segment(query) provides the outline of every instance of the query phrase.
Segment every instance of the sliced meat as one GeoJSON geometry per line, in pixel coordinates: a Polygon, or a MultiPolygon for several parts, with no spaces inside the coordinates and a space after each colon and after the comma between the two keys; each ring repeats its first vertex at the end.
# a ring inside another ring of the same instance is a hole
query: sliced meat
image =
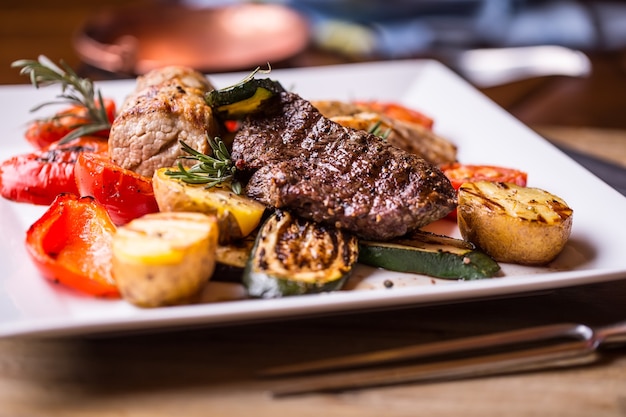
{"type": "Polygon", "coordinates": [[[324,117],[310,103],[291,93],[282,93],[264,115],[248,117],[234,139],[232,157],[240,170],[253,172],[245,190],[248,195],[270,206],[289,209],[302,217],[343,228],[362,238],[374,240],[384,240],[399,236],[446,216],[456,206],[456,194],[450,183],[440,170],[423,159],[391,145],[381,138],[363,131],[344,127],[324,117]]]}
{"type": "Polygon", "coordinates": [[[178,84],[185,88],[189,88],[198,89],[207,92],[213,90],[214,86],[210,82],[203,74],[188,67],[184,66],[179,66],[173,65],[153,70],[137,77],[135,90],[128,96],[120,108],[121,113],[127,108],[135,104],[138,96],[142,94],[146,89],[172,80],[176,80],[178,84]]]}
{"type": "Polygon", "coordinates": [[[362,130],[369,130],[378,125],[378,129],[385,134],[388,142],[397,147],[420,156],[430,162],[437,165],[454,162],[457,160],[457,147],[451,142],[423,125],[402,120],[393,119],[383,114],[374,111],[357,103],[328,100],[326,101],[315,101],[311,103],[325,116],[344,126],[362,130]]]}
{"type": "Polygon", "coordinates": [[[202,74],[183,67],[168,67],[147,74],[138,80],[138,89],[126,100],[112,126],[109,141],[109,154],[112,161],[124,168],[131,170],[145,176],[151,177],[156,169],[166,166],[175,166],[178,157],[184,154],[177,141],[182,140],[198,151],[205,153],[211,153],[207,140],[207,134],[214,136],[218,134],[218,128],[211,109],[204,101],[204,94],[212,87],[202,74]]]}
{"type": "Polygon", "coordinates": [[[137,90],[142,90],[147,87],[157,85],[170,80],[176,79],[185,87],[196,88],[205,91],[210,91],[214,89],[214,87],[206,77],[199,72],[184,66],[169,66],[151,71],[137,78],[137,90]]]}

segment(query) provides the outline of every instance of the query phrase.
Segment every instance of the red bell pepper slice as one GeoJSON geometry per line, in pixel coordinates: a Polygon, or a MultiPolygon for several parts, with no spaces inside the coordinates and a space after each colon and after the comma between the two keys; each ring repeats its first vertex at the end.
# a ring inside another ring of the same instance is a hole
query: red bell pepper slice
{"type": "Polygon", "coordinates": [[[10,200],[41,205],[49,205],[60,193],[78,193],[74,176],[74,166],[79,155],[84,152],[103,153],[107,151],[108,147],[107,140],[99,137],[85,136],[73,140],[64,144],[55,143],[45,148],[26,154],[13,156],[0,164],[0,195],[10,200]]]}
{"type": "Polygon", "coordinates": [[[106,210],[91,197],[81,197],[71,194],[61,194],[54,201],[45,213],[28,229],[25,242],[27,251],[40,273],[47,279],[88,294],[104,297],[119,297],[120,295],[111,273],[112,242],[116,227],[112,222],[106,210]]]}
{"type": "Polygon", "coordinates": [[[74,174],[78,191],[81,196],[92,196],[102,205],[106,208],[113,222],[117,225],[122,225],[145,214],[158,212],[159,210],[154,194],[151,179],[140,175],[132,171],[122,168],[110,161],[105,154],[82,153],[78,158],[75,168],[74,174]]]}

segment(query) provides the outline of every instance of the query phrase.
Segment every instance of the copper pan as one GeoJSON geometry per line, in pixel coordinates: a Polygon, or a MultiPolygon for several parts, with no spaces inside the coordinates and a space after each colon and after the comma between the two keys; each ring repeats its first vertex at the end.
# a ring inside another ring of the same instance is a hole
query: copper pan
{"type": "Polygon", "coordinates": [[[250,68],[287,59],[305,48],[309,41],[309,28],[306,20],[292,9],[276,4],[238,4],[214,8],[194,8],[178,5],[156,5],[149,7],[128,7],[100,13],[90,18],[76,34],[73,40],[75,49],[84,63],[113,73],[142,74],[152,69],[172,64],[189,66],[205,72],[216,72],[250,68]]]}

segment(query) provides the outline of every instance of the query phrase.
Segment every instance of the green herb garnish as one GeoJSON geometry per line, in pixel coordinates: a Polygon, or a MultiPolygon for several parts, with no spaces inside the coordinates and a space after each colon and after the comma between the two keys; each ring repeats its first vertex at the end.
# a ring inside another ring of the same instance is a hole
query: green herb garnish
{"type": "MultiPolygon", "coordinates": [[[[78,123],[73,130],[61,139],[60,143],[64,143],[81,136],[92,134],[99,131],[110,129],[111,126],[100,91],[94,89],[94,83],[89,79],[79,77],[67,64],[61,61],[58,66],[45,56],[41,55],[37,60],[19,60],[12,63],[12,68],[21,68],[20,74],[29,76],[31,82],[36,88],[60,84],[62,89],[61,94],[57,96],[58,101],[46,102],[32,108],[31,112],[36,111],[47,105],[66,103],[83,107],[87,110],[87,116],[84,123],[78,123]]],[[[63,114],[55,117],[63,118],[63,114]]],[[[68,114],[67,117],[76,116],[68,114]]]]}
{"type": "Polygon", "coordinates": [[[382,126],[382,122],[378,120],[375,124],[368,129],[368,133],[372,134],[379,137],[386,140],[391,132],[391,128],[389,128],[385,131],[383,131],[382,126]]]}
{"type": "Polygon", "coordinates": [[[213,156],[206,155],[194,149],[183,141],[179,141],[183,150],[190,155],[179,156],[179,159],[199,161],[189,168],[185,168],[180,160],[177,166],[179,170],[167,170],[165,174],[189,184],[206,184],[206,188],[211,188],[220,185],[228,185],[234,193],[241,194],[242,188],[240,183],[234,179],[236,169],[225,144],[219,137],[212,138],[207,135],[208,142],[213,152],[213,156]]]}

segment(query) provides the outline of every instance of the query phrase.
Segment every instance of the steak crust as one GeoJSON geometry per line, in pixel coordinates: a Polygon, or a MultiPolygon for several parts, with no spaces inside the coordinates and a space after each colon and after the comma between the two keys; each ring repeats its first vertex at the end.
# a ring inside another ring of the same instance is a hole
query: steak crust
{"type": "Polygon", "coordinates": [[[279,94],[262,114],[248,117],[234,138],[232,156],[240,171],[248,171],[252,174],[245,190],[249,196],[271,207],[287,209],[302,217],[348,230],[361,238],[372,240],[386,240],[400,236],[445,216],[456,207],[456,193],[447,178],[438,168],[419,157],[391,145],[381,138],[364,131],[344,127],[326,118],[309,102],[292,93],[279,94]]]}

